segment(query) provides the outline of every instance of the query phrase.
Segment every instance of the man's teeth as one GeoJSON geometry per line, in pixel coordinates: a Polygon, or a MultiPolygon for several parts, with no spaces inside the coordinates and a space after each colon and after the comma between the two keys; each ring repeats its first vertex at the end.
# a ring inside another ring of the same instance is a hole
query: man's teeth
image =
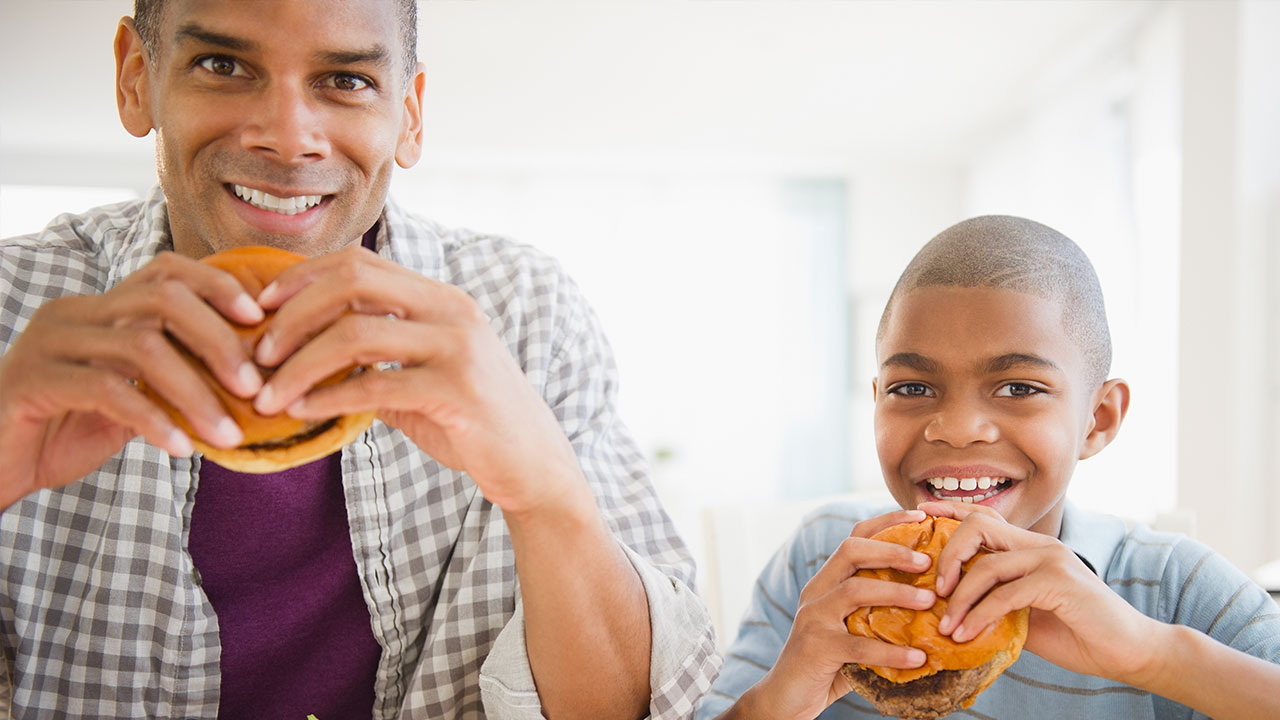
{"type": "Polygon", "coordinates": [[[282,214],[291,215],[305,211],[318,204],[323,199],[323,195],[308,195],[283,198],[277,197],[259,190],[233,184],[234,193],[241,199],[258,208],[282,214]]]}
{"type": "Polygon", "coordinates": [[[927,479],[927,483],[932,487],[932,494],[939,499],[953,499],[965,502],[980,502],[990,498],[1007,488],[1011,481],[1007,478],[980,477],[974,478],[937,477],[927,479]],[[953,495],[948,492],[958,490],[963,491],[988,490],[986,493],[973,495],[953,495]]]}

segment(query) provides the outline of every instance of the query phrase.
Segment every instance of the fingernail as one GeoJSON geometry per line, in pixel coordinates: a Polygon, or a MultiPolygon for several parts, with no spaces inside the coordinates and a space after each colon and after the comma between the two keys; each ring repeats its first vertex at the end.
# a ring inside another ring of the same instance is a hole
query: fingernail
{"type": "Polygon", "coordinates": [[[253,322],[261,321],[265,316],[260,306],[249,295],[241,293],[235,300],[233,306],[234,311],[240,316],[249,318],[253,322]]]}
{"type": "Polygon", "coordinates": [[[287,414],[293,417],[298,417],[304,415],[307,409],[305,398],[299,398],[286,409],[287,414]]]}
{"type": "Polygon", "coordinates": [[[264,334],[258,342],[255,352],[255,358],[260,364],[269,365],[268,361],[274,348],[274,340],[270,334],[264,334]]]}
{"type": "Polygon", "coordinates": [[[238,373],[238,380],[244,392],[251,394],[255,393],[262,387],[262,378],[255,365],[249,362],[245,362],[240,367],[238,373]]]}
{"type": "Polygon", "coordinates": [[[230,417],[224,417],[218,423],[215,429],[215,435],[219,441],[226,445],[231,446],[238,445],[243,438],[243,433],[235,422],[230,417]]]}
{"type": "Polygon", "coordinates": [[[932,563],[932,559],[928,554],[917,552],[913,552],[912,559],[914,564],[920,566],[927,566],[932,563]]]}
{"type": "Polygon", "coordinates": [[[926,656],[924,652],[918,649],[911,649],[908,655],[908,661],[916,666],[923,664],[926,660],[926,656]]]}
{"type": "Polygon", "coordinates": [[[258,303],[265,303],[271,299],[271,297],[277,290],[277,284],[274,281],[265,287],[258,295],[258,303]]]}
{"type": "Polygon", "coordinates": [[[933,602],[936,597],[934,592],[924,589],[919,589],[917,592],[917,601],[921,603],[933,602]]]}
{"type": "Polygon", "coordinates": [[[952,639],[957,642],[962,642],[968,639],[967,636],[967,628],[962,624],[954,629],[951,633],[952,639]]]}
{"type": "Polygon", "coordinates": [[[189,457],[194,453],[194,448],[192,442],[182,430],[175,428],[169,433],[168,440],[168,450],[170,455],[174,456],[189,457]]]}
{"type": "Polygon", "coordinates": [[[274,398],[274,390],[269,383],[262,386],[258,392],[253,404],[255,409],[260,413],[265,414],[270,414],[269,409],[274,398]]]}

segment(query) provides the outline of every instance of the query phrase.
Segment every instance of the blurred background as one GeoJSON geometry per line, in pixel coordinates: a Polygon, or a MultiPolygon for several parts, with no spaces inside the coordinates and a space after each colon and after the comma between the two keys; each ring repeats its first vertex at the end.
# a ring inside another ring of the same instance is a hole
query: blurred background
{"type": "MultiPolygon", "coordinates": [[[[700,582],[724,639],[733,632],[755,572],[805,511],[835,494],[885,500],[870,427],[874,329],[892,284],[916,249],[944,227],[975,214],[1013,213],[1045,222],[1076,240],[1093,259],[1106,293],[1115,350],[1114,372],[1133,387],[1132,411],[1115,445],[1079,466],[1069,497],[1081,505],[1195,535],[1251,573],[1280,556],[1280,311],[1280,42],[1280,3],[1264,1],[1164,2],[798,2],[430,0],[421,3],[420,56],[427,66],[425,156],[416,168],[399,172],[391,191],[401,203],[444,223],[512,236],[558,256],[590,297],[613,343],[622,377],[621,412],[653,463],[657,487],[700,560],[700,582]]],[[[133,8],[122,0],[2,0],[0,61],[10,69],[0,113],[0,236],[32,232],[59,213],[142,195],[155,181],[152,140],[129,137],[115,115],[111,43],[117,20],[133,8]]]]}

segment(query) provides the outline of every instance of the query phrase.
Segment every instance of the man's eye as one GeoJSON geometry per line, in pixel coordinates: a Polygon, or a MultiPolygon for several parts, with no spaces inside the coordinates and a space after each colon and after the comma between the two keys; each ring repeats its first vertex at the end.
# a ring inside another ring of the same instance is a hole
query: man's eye
{"type": "Polygon", "coordinates": [[[240,65],[236,60],[225,56],[216,55],[205,57],[198,62],[199,66],[212,73],[217,75],[229,77],[238,76],[247,76],[248,74],[240,65]]]}
{"type": "Polygon", "coordinates": [[[929,387],[921,383],[905,383],[890,388],[889,393],[910,397],[926,397],[932,394],[929,387]]]}
{"type": "Polygon", "coordinates": [[[357,91],[362,90],[371,86],[370,81],[360,75],[348,73],[338,73],[331,76],[328,83],[334,88],[345,91],[357,91]]]}
{"type": "Polygon", "coordinates": [[[1019,383],[1015,382],[1005,384],[998,389],[996,395],[1002,397],[1026,397],[1044,392],[1036,387],[1026,383],[1019,383]]]}

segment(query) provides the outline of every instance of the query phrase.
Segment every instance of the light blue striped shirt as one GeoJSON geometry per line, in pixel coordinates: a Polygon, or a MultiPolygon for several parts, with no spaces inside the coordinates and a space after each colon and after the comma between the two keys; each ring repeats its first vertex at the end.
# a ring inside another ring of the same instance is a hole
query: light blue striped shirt
{"type": "MultiPolygon", "coordinates": [[[[1129,531],[1119,518],[1085,511],[1067,504],[1060,539],[1098,572],[1113,590],[1141,612],[1161,621],[1191,626],[1236,649],[1280,664],[1280,609],[1265,591],[1214,551],[1184,536],[1156,532],[1142,525],[1129,531]]],[[[844,502],[828,505],[811,514],[764,568],[753,590],[752,599],[720,674],[698,711],[699,720],[714,718],[723,712],[774,664],[790,631],[801,590],[858,521],[895,509],[844,502]]],[[[951,715],[956,718],[1127,718],[1204,718],[1187,707],[1124,684],[1064,670],[1027,651],[969,708],[951,715]]],[[[871,704],[852,692],[818,716],[826,720],[881,717],[871,704]]]]}

